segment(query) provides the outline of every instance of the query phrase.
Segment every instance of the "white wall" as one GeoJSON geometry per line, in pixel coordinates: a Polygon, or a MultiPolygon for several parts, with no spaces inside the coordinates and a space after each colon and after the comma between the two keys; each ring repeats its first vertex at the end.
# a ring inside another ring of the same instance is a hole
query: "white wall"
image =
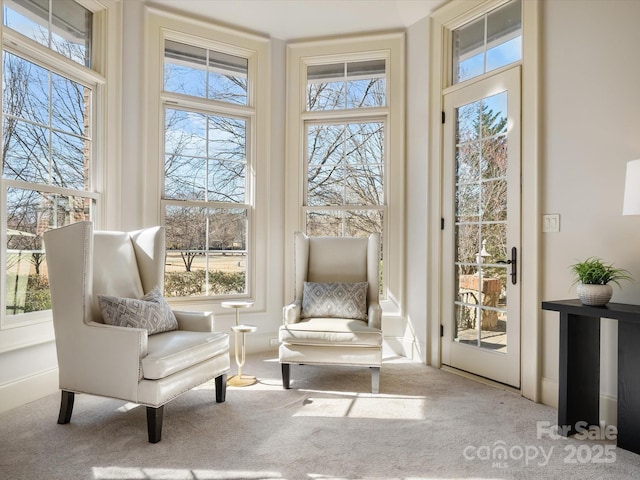
{"type": "MultiPolygon", "coordinates": [[[[404,331],[395,333],[404,339],[404,351],[407,357],[427,361],[427,324],[428,298],[427,257],[428,233],[439,235],[439,230],[429,229],[427,224],[428,214],[428,148],[429,60],[428,56],[429,28],[429,19],[425,18],[410,27],[406,34],[407,51],[406,166],[406,232],[405,277],[405,304],[406,322],[403,322],[404,331]]],[[[385,336],[389,336],[393,332],[385,332],[385,336]]]]}
{"type": "Polygon", "coordinates": [[[144,2],[129,2],[122,3],[123,15],[122,84],[127,86],[122,91],[122,151],[120,163],[120,201],[119,222],[104,227],[113,229],[132,230],[142,227],[143,209],[142,199],[145,186],[143,157],[145,157],[142,100],[144,96],[143,72],[144,58],[145,33],[144,24],[144,2]]]}
{"type": "Polygon", "coordinates": [[[260,319],[260,327],[263,337],[278,338],[278,329],[282,322],[282,306],[291,301],[293,293],[284,291],[284,265],[286,261],[284,257],[284,235],[285,147],[286,87],[286,43],[282,40],[272,38],[271,43],[271,115],[270,119],[271,127],[271,143],[269,165],[264,167],[269,173],[269,186],[271,207],[269,214],[269,244],[268,248],[269,256],[267,269],[268,275],[268,280],[265,285],[258,285],[257,288],[267,288],[267,314],[260,319]]]}
{"type": "MultiPolygon", "coordinates": [[[[546,300],[577,298],[568,266],[589,256],[598,256],[630,271],[639,283],[625,283],[621,289],[614,287],[614,302],[640,304],[640,218],[621,216],[626,162],[640,157],[640,57],[637,52],[640,41],[640,30],[636,27],[640,16],[640,3],[636,0],[554,0],[543,3],[542,81],[543,85],[542,126],[542,213],[560,213],[561,232],[543,234],[542,297],[546,300]]],[[[553,405],[557,404],[558,359],[558,314],[547,312],[543,315],[542,336],[542,401],[553,405]]],[[[615,321],[605,320],[602,325],[602,347],[601,386],[603,415],[606,420],[615,422],[616,370],[617,327],[615,321]]]]}
{"type": "MultiPolygon", "coordinates": [[[[58,381],[56,351],[51,332],[43,342],[24,346],[5,344],[6,348],[0,351],[0,413],[54,392],[58,390],[58,381]]],[[[4,338],[11,336],[19,339],[21,343],[31,343],[27,334],[21,337],[20,332],[9,332],[0,330],[0,343],[4,343],[4,338]]],[[[41,329],[46,330],[44,324],[41,329]]]]}

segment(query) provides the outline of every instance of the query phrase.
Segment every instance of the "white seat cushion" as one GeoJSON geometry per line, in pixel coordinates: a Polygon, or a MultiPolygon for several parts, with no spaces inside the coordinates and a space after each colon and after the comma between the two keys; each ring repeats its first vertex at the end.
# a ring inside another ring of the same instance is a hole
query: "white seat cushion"
{"type": "Polygon", "coordinates": [[[382,334],[381,330],[371,327],[364,321],[351,319],[322,317],[305,319],[298,322],[281,326],[279,332],[280,341],[284,343],[302,345],[327,345],[336,346],[340,345],[351,346],[380,346],[382,342],[382,334]]]}
{"type": "Polygon", "coordinates": [[[179,330],[148,336],[148,355],[142,359],[142,377],[150,380],[164,378],[176,372],[183,370],[206,360],[228,352],[228,335],[220,332],[195,332],[179,330]]]}

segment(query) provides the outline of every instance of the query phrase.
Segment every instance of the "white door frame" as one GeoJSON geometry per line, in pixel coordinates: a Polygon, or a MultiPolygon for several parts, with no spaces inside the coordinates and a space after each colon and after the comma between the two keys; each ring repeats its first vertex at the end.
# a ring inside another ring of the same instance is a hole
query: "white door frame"
{"type": "MultiPolygon", "coordinates": [[[[540,111],[541,99],[539,75],[540,55],[541,1],[529,0],[522,3],[523,13],[522,112],[522,247],[520,280],[522,289],[521,308],[521,394],[537,402],[541,400],[540,378],[541,372],[541,314],[540,262],[541,258],[540,197],[540,111]]],[[[431,14],[429,60],[431,64],[429,95],[430,100],[428,177],[427,184],[429,194],[428,217],[427,296],[426,300],[428,364],[441,367],[441,287],[440,282],[443,265],[441,260],[442,246],[440,231],[442,212],[442,132],[443,90],[450,85],[450,61],[446,53],[450,50],[450,32],[475,17],[505,2],[505,0],[482,0],[471,4],[464,0],[453,0],[431,14]]]]}

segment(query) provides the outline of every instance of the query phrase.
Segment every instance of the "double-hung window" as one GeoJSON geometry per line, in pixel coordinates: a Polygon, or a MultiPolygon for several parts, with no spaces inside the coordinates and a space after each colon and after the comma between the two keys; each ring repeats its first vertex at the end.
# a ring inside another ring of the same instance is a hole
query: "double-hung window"
{"type": "Polygon", "coordinates": [[[31,0],[3,0],[2,5],[2,158],[0,230],[2,245],[0,260],[5,279],[1,302],[3,325],[38,317],[37,312],[50,309],[46,261],[43,245],[43,234],[46,230],[84,220],[93,220],[100,197],[96,183],[95,132],[96,104],[101,78],[92,68],[92,39],[93,13],[75,1],[31,0]]]}
{"type": "Polygon", "coordinates": [[[248,292],[247,272],[252,206],[252,138],[254,119],[252,96],[252,64],[246,54],[227,45],[181,37],[165,36],[164,42],[163,86],[161,96],[164,121],[164,147],[161,204],[166,229],[167,257],[165,284],[165,295],[176,297],[244,295],[248,292]]]}
{"type": "Polygon", "coordinates": [[[386,208],[385,193],[385,134],[387,122],[386,112],[368,111],[369,107],[379,107],[385,109],[387,104],[386,85],[386,58],[375,58],[370,60],[311,65],[306,67],[307,83],[306,118],[304,124],[304,133],[306,142],[305,157],[305,200],[303,208],[307,234],[315,236],[327,235],[336,236],[362,236],[374,232],[383,232],[386,208]]]}
{"type": "Polygon", "coordinates": [[[295,43],[289,47],[289,94],[288,129],[290,133],[287,174],[297,176],[287,184],[287,231],[301,230],[312,236],[367,236],[375,231],[381,234],[381,292],[386,301],[386,311],[394,311],[393,300],[402,296],[401,249],[403,234],[403,193],[404,157],[403,138],[404,94],[403,53],[404,37],[400,35],[385,35],[378,37],[356,38],[338,45],[330,41],[295,43]]]}

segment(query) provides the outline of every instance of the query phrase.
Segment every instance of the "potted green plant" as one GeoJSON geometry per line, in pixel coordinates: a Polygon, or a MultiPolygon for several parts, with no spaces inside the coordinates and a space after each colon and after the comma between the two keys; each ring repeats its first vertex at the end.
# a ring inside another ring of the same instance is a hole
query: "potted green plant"
{"type": "Polygon", "coordinates": [[[577,291],[578,297],[584,305],[597,306],[602,306],[609,302],[613,294],[613,290],[610,283],[614,283],[619,286],[621,281],[625,280],[632,281],[632,278],[627,270],[615,267],[611,264],[604,263],[601,259],[594,257],[590,257],[585,260],[574,264],[570,266],[571,271],[576,275],[577,291]]]}

